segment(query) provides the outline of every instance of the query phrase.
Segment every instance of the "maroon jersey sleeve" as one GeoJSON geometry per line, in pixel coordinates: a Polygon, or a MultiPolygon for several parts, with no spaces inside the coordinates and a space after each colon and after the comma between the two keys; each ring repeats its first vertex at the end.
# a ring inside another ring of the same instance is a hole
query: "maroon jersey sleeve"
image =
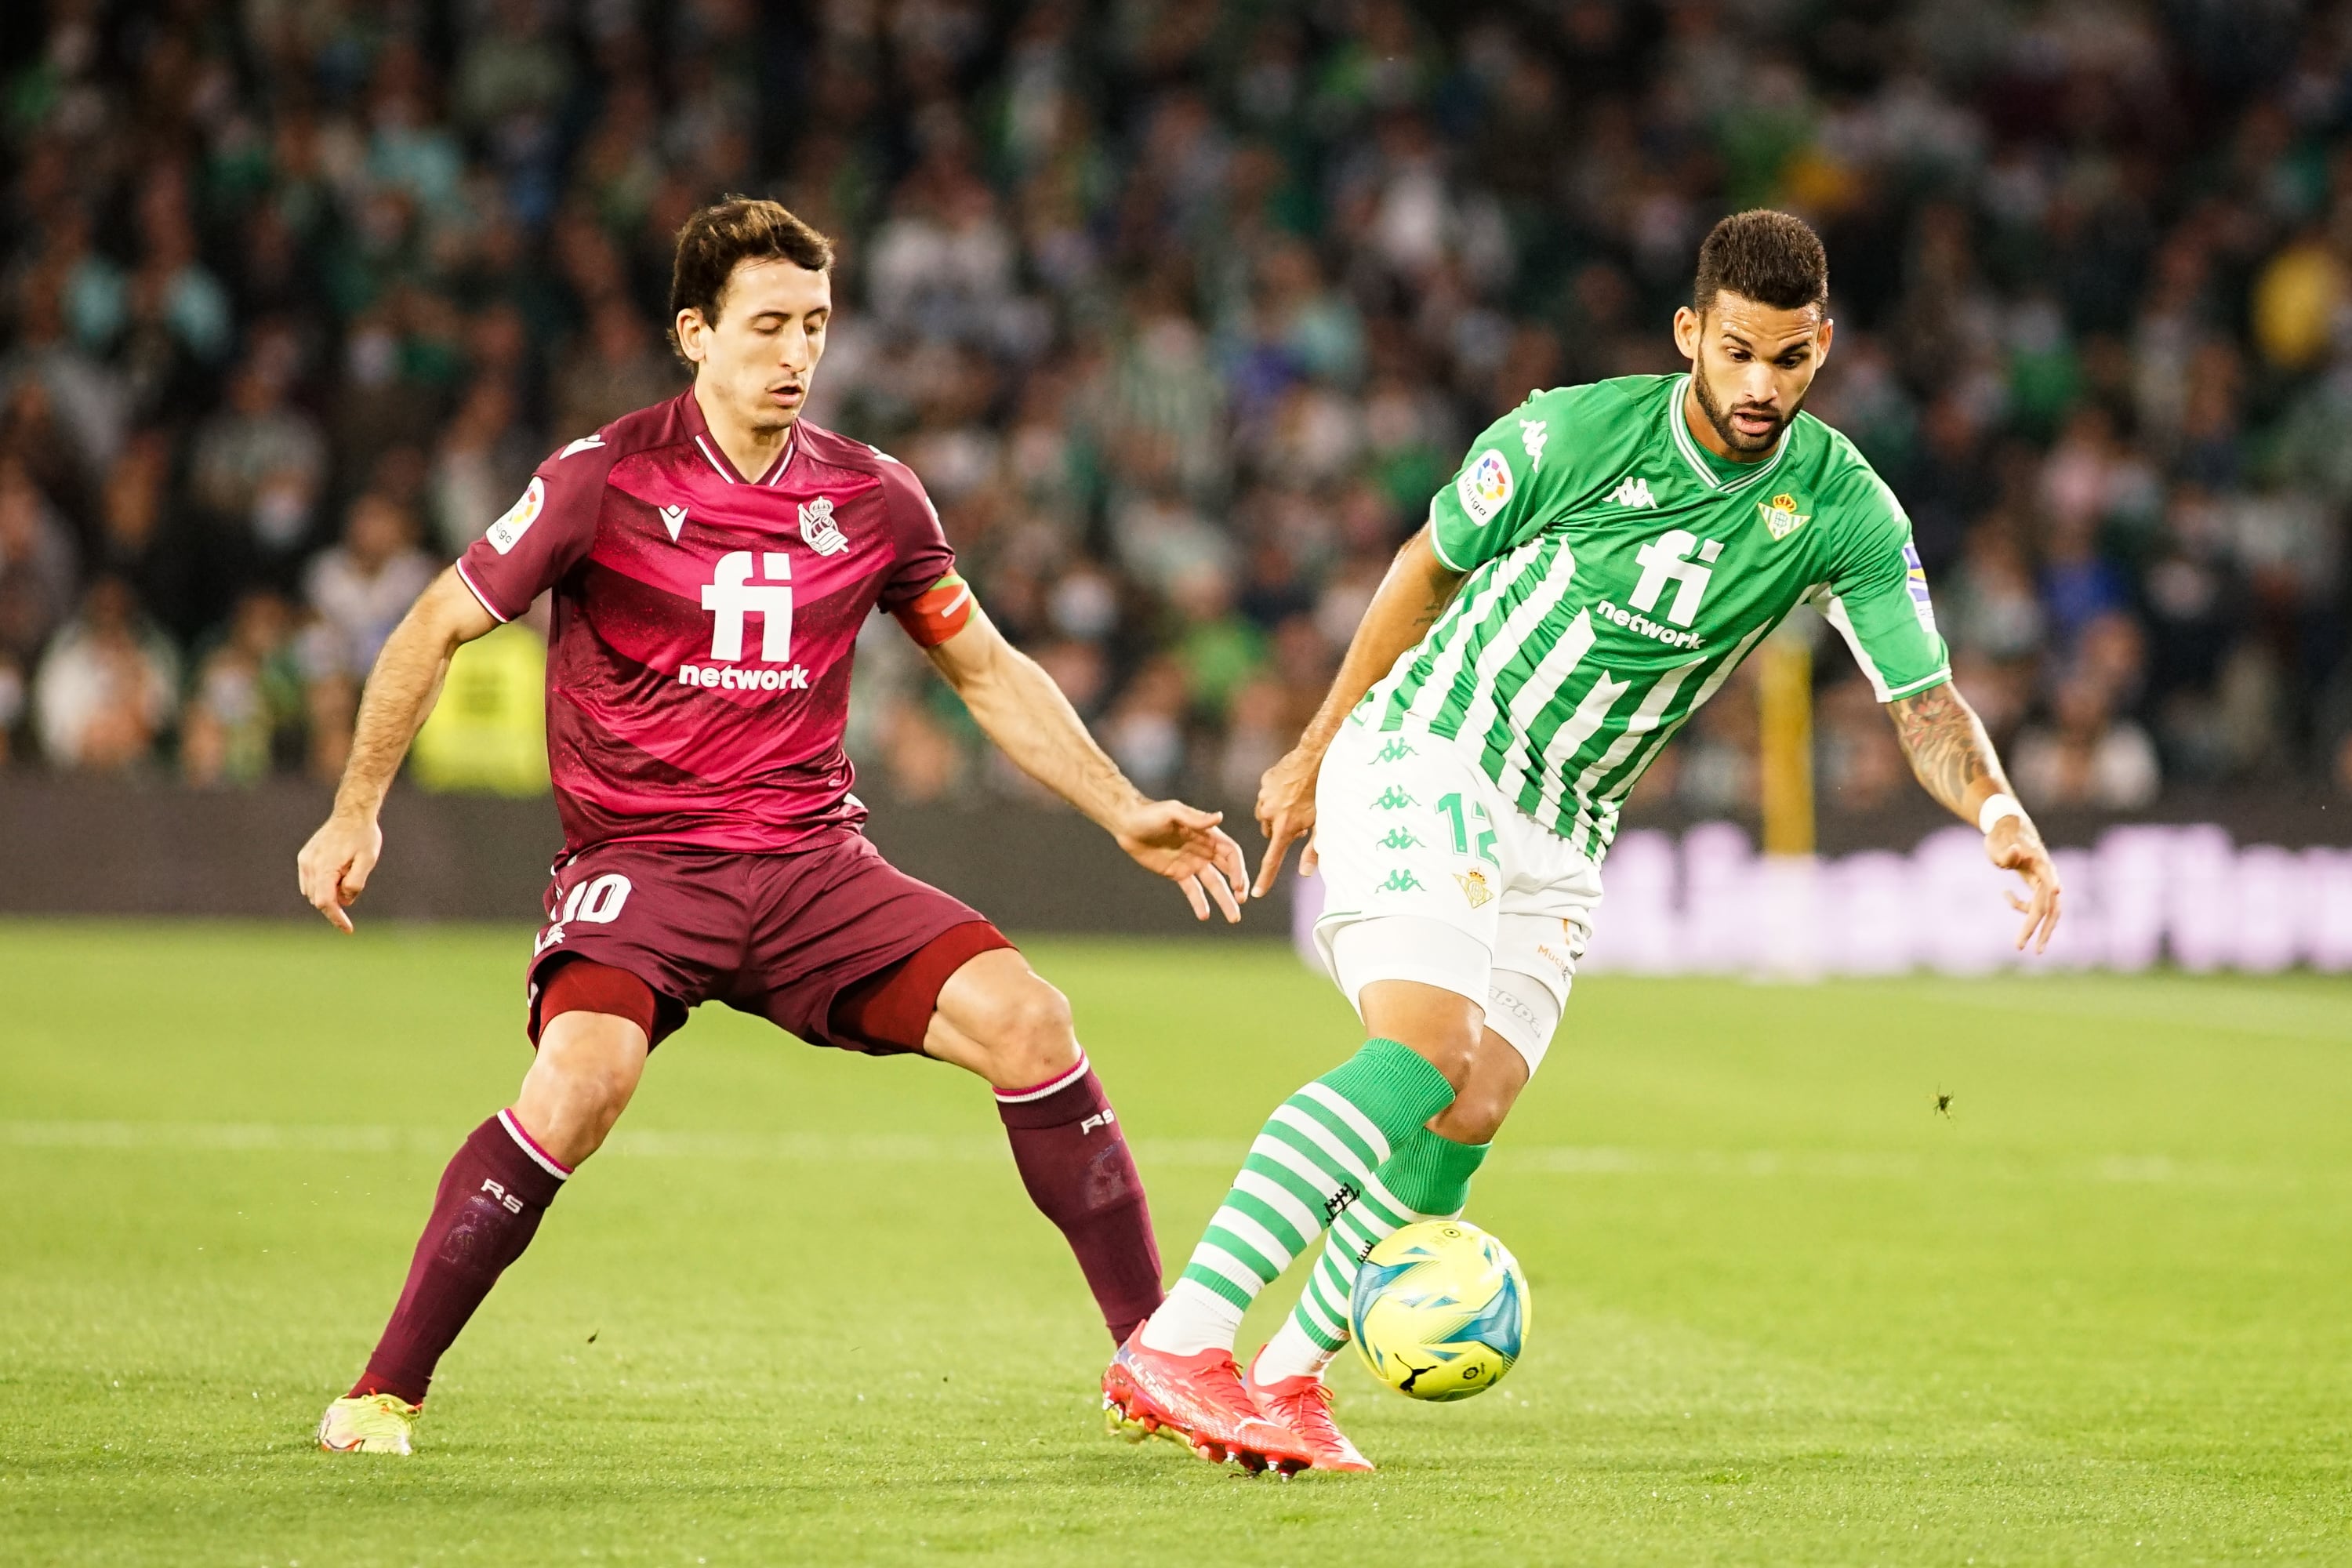
{"type": "Polygon", "coordinates": [[[602,441],[593,438],[572,443],[542,463],[516,503],[461,555],[456,566],[461,578],[488,610],[500,621],[511,621],[587,556],[594,542],[605,481],[614,456],[602,441]]]}
{"type": "Polygon", "coordinates": [[[879,605],[890,612],[920,647],[935,647],[961,631],[969,619],[973,603],[969,588],[956,573],[954,552],[945,537],[938,516],[919,479],[905,465],[885,457],[881,471],[884,497],[897,557],[879,596],[879,605]]]}

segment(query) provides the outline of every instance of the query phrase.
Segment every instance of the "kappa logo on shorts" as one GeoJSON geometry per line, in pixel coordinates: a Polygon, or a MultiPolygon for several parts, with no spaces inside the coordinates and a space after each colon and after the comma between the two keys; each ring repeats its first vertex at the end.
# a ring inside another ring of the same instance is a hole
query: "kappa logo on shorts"
{"type": "Polygon", "coordinates": [[[1400,825],[1391,828],[1385,836],[1376,841],[1379,847],[1392,850],[1404,850],[1423,847],[1423,841],[1420,840],[1409,828],[1400,825]]]}
{"type": "Polygon", "coordinates": [[[1396,786],[1389,786],[1373,803],[1377,807],[1391,811],[1411,807],[1418,803],[1410,794],[1396,786]]]}
{"type": "Polygon", "coordinates": [[[1396,892],[1424,891],[1426,888],[1409,868],[1396,868],[1391,870],[1386,879],[1376,888],[1378,891],[1396,892]]]}
{"type": "Polygon", "coordinates": [[[1417,751],[1401,737],[1391,737],[1375,755],[1374,762],[1381,763],[1391,763],[1417,755],[1417,751]]]}

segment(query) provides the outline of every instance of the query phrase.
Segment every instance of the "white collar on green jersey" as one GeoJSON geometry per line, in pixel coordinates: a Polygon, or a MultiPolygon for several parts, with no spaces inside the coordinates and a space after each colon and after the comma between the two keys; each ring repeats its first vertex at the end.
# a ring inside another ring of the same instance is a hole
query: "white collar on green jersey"
{"type": "Polygon", "coordinates": [[[1718,479],[1690,433],[1683,409],[1691,379],[1689,372],[1678,380],[1667,408],[1666,419],[1675,446],[1696,475],[1709,488],[1729,494],[1757,482],[1777,467],[1786,451],[1793,428],[1793,419],[1785,426],[1769,459],[1730,479],[1718,479]]]}

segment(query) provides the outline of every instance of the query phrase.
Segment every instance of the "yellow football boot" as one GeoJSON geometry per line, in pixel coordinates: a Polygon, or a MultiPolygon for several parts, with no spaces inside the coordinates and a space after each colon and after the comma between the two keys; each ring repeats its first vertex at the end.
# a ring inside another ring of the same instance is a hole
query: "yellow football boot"
{"type": "Polygon", "coordinates": [[[412,1435],[422,1410],[388,1394],[340,1397],[328,1407],[318,1428],[317,1440],[322,1450],[343,1453],[354,1452],[411,1455],[412,1435]]]}

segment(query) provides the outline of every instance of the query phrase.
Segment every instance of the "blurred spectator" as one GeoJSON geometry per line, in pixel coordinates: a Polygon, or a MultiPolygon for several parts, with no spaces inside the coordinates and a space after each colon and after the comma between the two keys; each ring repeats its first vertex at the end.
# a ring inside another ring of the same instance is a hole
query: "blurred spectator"
{"type": "Polygon", "coordinates": [[[313,677],[336,674],[355,681],[364,678],[391,631],[433,578],[435,564],[416,545],[413,520],[405,510],[383,496],[369,492],[352,503],[341,543],[314,559],[306,575],[305,598],[318,618],[309,634],[307,660],[313,677]]]}
{"type": "Polygon", "coordinates": [[[674,395],[686,378],[667,350],[628,303],[615,295],[597,303],[584,330],[557,367],[556,427],[566,439],[591,433],[623,414],[674,395]]]}
{"type": "Polygon", "coordinates": [[[2109,810],[2131,810],[2153,802],[2161,784],[2156,750],[2147,732],[2132,721],[2113,715],[2107,690],[2095,676],[2080,675],[2066,681],[2058,693],[2052,723],[2029,727],[2016,741],[2012,768],[2019,789],[2032,800],[2052,806],[2088,806],[2109,810]]]}
{"type": "Polygon", "coordinates": [[[312,519],[327,478],[327,450],[317,423],[288,403],[286,382],[292,367],[257,356],[240,366],[228,380],[226,405],[200,426],[194,442],[188,483],[196,504],[207,512],[223,544],[257,574],[278,574],[309,541],[312,519]]]}
{"type": "Polygon", "coordinates": [[[306,709],[300,668],[294,651],[292,613],[284,600],[274,593],[257,590],[241,599],[216,647],[201,656],[181,724],[180,761],[186,779],[198,784],[250,784],[269,772],[288,738],[299,734],[306,709]]]}
{"type": "Polygon", "coordinates": [[[86,592],[79,614],[57,636],[41,662],[34,687],[34,706],[43,752],[54,765],[77,770],[122,772],[150,761],[173,716],[178,662],[167,639],[144,619],[128,586],[117,577],[100,577],[86,592]]]}
{"type": "Polygon", "coordinates": [[[0,656],[15,659],[20,668],[30,664],[72,607],[77,577],[76,553],[69,533],[19,461],[0,457],[0,656]]]}

